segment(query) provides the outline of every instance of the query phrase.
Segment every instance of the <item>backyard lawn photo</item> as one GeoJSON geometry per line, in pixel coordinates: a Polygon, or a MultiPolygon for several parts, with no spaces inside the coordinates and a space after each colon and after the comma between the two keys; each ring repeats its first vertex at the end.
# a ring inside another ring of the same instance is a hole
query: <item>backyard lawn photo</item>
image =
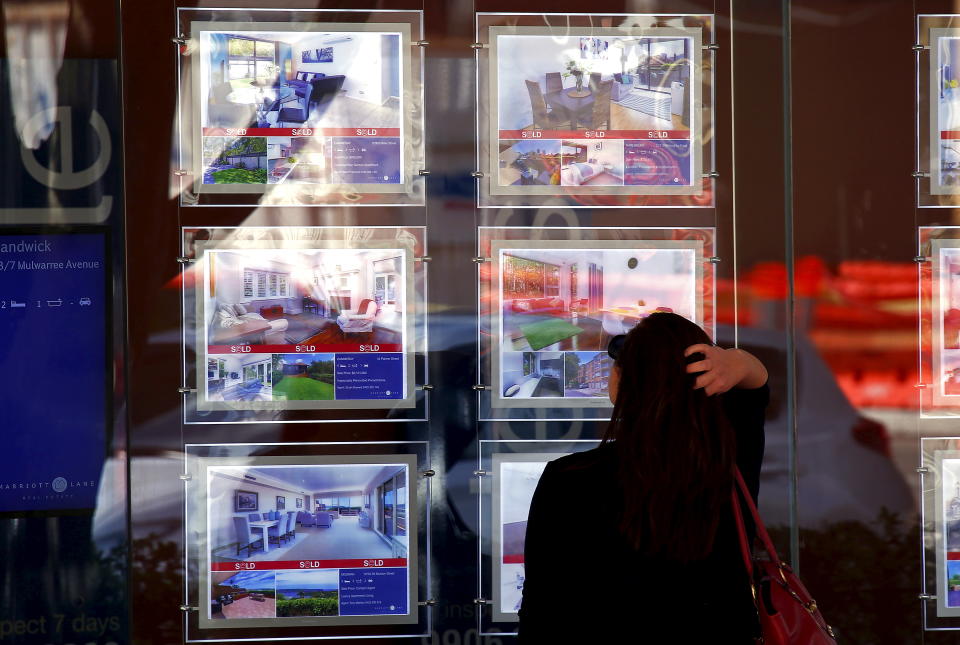
{"type": "Polygon", "coordinates": [[[266,137],[229,138],[225,137],[203,137],[203,162],[204,167],[203,184],[266,184],[268,162],[266,137]]]}
{"type": "Polygon", "coordinates": [[[322,354],[274,354],[272,359],[273,379],[272,391],[274,400],[334,400],[334,365],[335,353],[322,354]]]}
{"type": "Polygon", "coordinates": [[[314,616],[337,616],[339,597],[339,570],[326,570],[324,571],[292,571],[277,574],[277,617],[314,616]]]}

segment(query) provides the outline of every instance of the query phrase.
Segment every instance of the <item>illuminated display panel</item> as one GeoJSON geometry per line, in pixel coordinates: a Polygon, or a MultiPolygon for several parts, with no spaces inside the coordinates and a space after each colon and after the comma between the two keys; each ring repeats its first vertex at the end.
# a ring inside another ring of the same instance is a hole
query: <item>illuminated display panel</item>
{"type": "Polygon", "coordinates": [[[413,248],[402,240],[375,243],[349,242],[222,242],[211,245],[198,243],[203,252],[197,266],[201,276],[196,285],[198,368],[204,375],[197,409],[293,410],[297,409],[413,407],[414,401],[412,346],[413,304],[413,248]]]}
{"type": "Polygon", "coordinates": [[[960,450],[941,450],[934,453],[937,470],[940,475],[936,495],[935,542],[936,546],[937,584],[937,615],[941,617],[960,617],[960,450]]]}
{"type": "Polygon", "coordinates": [[[337,201],[344,191],[363,193],[403,193],[409,191],[412,118],[405,98],[411,95],[410,25],[401,23],[216,22],[193,21],[191,25],[192,41],[198,49],[192,57],[193,174],[197,193],[266,193],[281,201],[337,201]]]}
{"type": "Polygon", "coordinates": [[[930,158],[930,193],[935,195],[960,194],[960,29],[932,28],[930,32],[930,158]]]}
{"type": "Polygon", "coordinates": [[[207,599],[201,610],[199,628],[250,627],[274,627],[345,624],[387,624],[416,622],[417,497],[409,479],[415,474],[415,456],[381,456],[241,459],[236,466],[226,459],[205,460],[202,535],[203,575],[199,576],[200,598],[207,599]]]}
{"type": "Polygon", "coordinates": [[[95,508],[105,457],[110,423],[108,395],[112,390],[106,343],[109,329],[107,238],[103,233],[77,233],[0,235],[0,326],[6,339],[1,362],[8,375],[4,387],[4,418],[8,430],[0,461],[0,512],[55,511],[95,508]],[[37,399],[45,384],[63,384],[48,396],[37,399]]]}
{"type": "Polygon", "coordinates": [[[493,457],[494,478],[493,525],[494,536],[493,543],[493,617],[495,621],[516,621],[521,604],[525,576],[524,553],[526,529],[530,506],[534,492],[548,462],[564,454],[498,454],[493,457]]]}
{"type": "Polygon", "coordinates": [[[611,337],[626,333],[643,318],[657,311],[672,311],[703,326],[703,242],[696,240],[642,240],[540,241],[502,240],[490,242],[494,261],[494,351],[493,382],[494,405],[501,407],[610,407],[607,385],[612,362],[605,352],[611,337]]]}
{"type": "Polygon", "coordinates": [[[489,30],[491,61],[489,79],[491,103],[490,168],[496,169],[489,188],[491,195],[617,194],[622,195],[698,195],[703,192],[700,123],[700,28],[620,28],[564,27],[563,31],[547,27],[491,26],[489,30]]]}

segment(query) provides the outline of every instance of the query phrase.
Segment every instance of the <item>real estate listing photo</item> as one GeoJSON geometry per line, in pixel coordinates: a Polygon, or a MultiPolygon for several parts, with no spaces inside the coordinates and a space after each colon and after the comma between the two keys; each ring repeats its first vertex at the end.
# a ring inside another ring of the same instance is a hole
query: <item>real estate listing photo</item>
{"type": "Polygon", "coordinates": [[[698,276],[695,250],[691,248],[640,248],[636,249],[504,249],[500,255],[501,293],[500,337],[502,351],[602,351],[611,337],[625,333],[644,317],[658,310],[672,311],[696,321],[697,313],[698,276]]]}
{"type": "Polygon", "coordinates": [[[199,32],[200,53],[199,102],[201,126],[207,128],[400,128],[402,120],[402,63],[401,34],[361,31],[219,31],[208,28],[199,32]]]}
{"type": "Polygon", "coordinates": [[[693,38],[682,36],[617,36],[500,34],[496,36],[497,58],[497,105],[499,130],[660,130],[689,131],[691,124],[691,98],[694,64],[693,38]]]}
{"type": "Polygon", "coordinates": [[[561,144],[561,186],[607,186],[624,184],[624,140],[604,140],[586,139],[584,140],[564,140],[561,144]]]}
{"type": "Polygon", "coordinates": [[[300,560],[324,561],[371,558],[408,558],[409,498],[407,484],[407,465],[384,463],[304,466],[210,467],[207,471],[208,496],[207,501],[209,554],[212,563],[261,562],[300,560]],[[303,507],[293,511],[285,508],[294,499],[302,500],[303,507]],[[277,502],[284,498],[284,508],[277,502]]]}
{"type": "Polygon", "coordinates": [[[274,618],[277,614],[276,580],[274,571],[210,572],[210,618],[216,620],[250,618],[274,618]]]}
{"type": "Polygon", "coordinates": [[[207,275],[203,313],[208,345],[308,345],[322,352],[323,348],[373,344],[390,346],[399,352],[403,343],[405,250],[273,249],[251,249],[240,251],[212,250],[207,252],[207,275]]]}
{"type": "Polygon", "coordinates": [[[494,590],[499,594],[498,610],[507,614],[514,614],[520,610],[525,575],[524,562],[524,552],[527,517],[534,492],[547,464],[547,459],[533,460],[528,461],[500,461],[496,475],[499,479],[499,524],[493,529],[499,532],[499,551],[495,565],[499,570],[499,588],[494,590]]]}

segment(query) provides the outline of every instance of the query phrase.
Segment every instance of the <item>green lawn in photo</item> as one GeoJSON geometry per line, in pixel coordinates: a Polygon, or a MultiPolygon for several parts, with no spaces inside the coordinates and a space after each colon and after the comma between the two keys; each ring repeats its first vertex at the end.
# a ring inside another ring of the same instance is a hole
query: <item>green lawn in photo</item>
{"type": "Polygon", "coordinates": [[[266,169],[256,169],[252,170],[235,168],[214,171],[212,175],[216,184],[265,184],[267,180],[267,173],[266,169]]]}
{"type": "Polygon", "coordinates": [[[519,325],[519,329],[524,334],[532,350],[538,350],[581,333],[583,329],[559,318],[549,318],[536,322],[519,325]]]}
{"type": "Polygon", "coordinates": [[[315,590],[295,591],[287,590],[277,594],[276,612],[278,617],[313,616],[338,616],[338,591],[325,591],[315,590]]]}
{"type": "Polygon", "coordinates": [[[334,385],[306,377],[286,377],[273,385],[273,399],[278,400],[334,400],[334,385]]]}

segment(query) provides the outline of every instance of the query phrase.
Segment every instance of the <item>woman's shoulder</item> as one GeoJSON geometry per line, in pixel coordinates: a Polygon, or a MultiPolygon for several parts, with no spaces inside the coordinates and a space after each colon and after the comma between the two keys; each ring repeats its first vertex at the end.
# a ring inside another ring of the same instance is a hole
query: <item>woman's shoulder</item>
{"type": "Polygon", "coordinates": [[[580,474],[591,474],[599,470],[605,471],[611,469],[616,459],[616,448],[614,442],[606,442],[592,449],[568,454],[551,461],[548,465],[549,472],[554,475],[563,473],[573,476],[580,474]]]}

